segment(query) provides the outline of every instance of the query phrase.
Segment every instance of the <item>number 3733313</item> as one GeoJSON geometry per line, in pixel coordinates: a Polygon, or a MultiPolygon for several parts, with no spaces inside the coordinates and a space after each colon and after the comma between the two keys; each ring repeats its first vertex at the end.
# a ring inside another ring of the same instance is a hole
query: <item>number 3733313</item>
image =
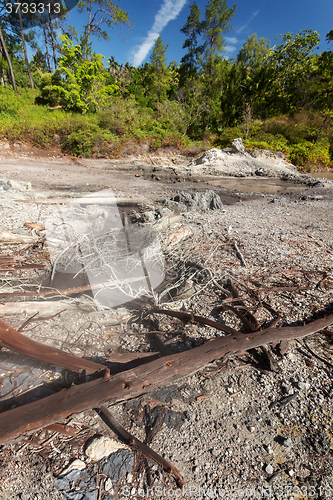
{"type": "Polygon", "coordinates": [[[16,13],[20,10],[22,14],[34,14],[38,13],[41,14],[46,13],[50,13],[59,14],[61,9],[60,3],[41,3],[43,2],[37,3],[22,3],[18,2],[14,3],[8,2],[6,5],[6,12],[10,14],[11,13],[16,13]]]}

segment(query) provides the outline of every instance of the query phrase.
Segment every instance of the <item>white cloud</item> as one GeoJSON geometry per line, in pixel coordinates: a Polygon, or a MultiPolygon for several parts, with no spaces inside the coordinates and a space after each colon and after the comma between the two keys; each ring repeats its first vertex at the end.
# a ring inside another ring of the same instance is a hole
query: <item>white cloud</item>
{"type": "Polygon", "coordinates": [[[148,33],[142,44],[134,48],[132,52],[132,64],[135,66],[139,66],[145,59],[152,48],[156,40],[161,32],[168,23],[173,20],[176,19],[179,14],[184,6],[188,0],[164,0],[162,5],[159,10],[155,16],[154,22],[152,28],[148,33]]]}
{"type": "Polygon", "coordinates": [[[225,37],[225,39],[227,43],[233,45],[231,44],[236,44],[238,43],[238,39],[235,37],[225,37]]]}
{"type": "Polygon", "coordinates": [[[231,57],[233,52],[236,50],[236,47],[231,45],[227,45],[224,49],[226,53],[227,57],[231,57]]]}
{"type": "Polygon", "coordinates": [[[236,31],[238,35],[239,34],[252,22],[252,21],[259,13],[261,11],[257,10],[251,16],[247,22],[236,31]]]}

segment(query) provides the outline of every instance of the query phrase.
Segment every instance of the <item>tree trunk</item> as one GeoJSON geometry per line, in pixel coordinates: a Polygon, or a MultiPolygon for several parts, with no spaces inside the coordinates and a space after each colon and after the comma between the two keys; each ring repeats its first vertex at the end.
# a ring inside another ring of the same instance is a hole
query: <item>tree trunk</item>
{"type": "Polygon", "coordinates": [[[7,89],[8,85],[7,76],[5,71],[3,67],[2,70],[2,78],[4,87],[6,87],[7,89]]]}
{"type": "Polygon", "coordinates": [[[88,58],[88,47],[90,35],[91,27],[92,9],[92,2],[90,2],[89,17],[87,29],[86,47],[86,58],[88,58]]]}
{"type": "Polygon", "coordinates": [[[55,70],[57,67],[56,53],[55,48],[54,34],[53,29],[51,16],[49,11],[49,24],[51,36],[52,47],[53,51],[54,65],[55,70]]]}
{"type": "MultiPolygon", "coordinates": [[[[2,67],[1,70],[2,74],[1,81],[2,85],[7,88],[8,84],[7,81],[7,77],[6,73],[4,69],[4,67],[2,67]]],[[[2,58],[3,54],[3,49],[0,43],[0,58],[2,58]]]]}
{"type": "Polygon", "coordinates": [[[18,9],[19,20],[20,26],[20,30],[23,47],[25,59],[25,61],[27,68],[28,71],[31,88],[34,89],[34,84],[32,75],[28,59],[27,52],[24,35],[23,30],[22,18],[21,13],[20,6],[18,9]]]}
{"type": "Polygon", "coordinates": [[[4,40],[1,28],[0,29],[0,42],[2,46],[4,52],[9,68],[11,80],[13,89],[17,92],[17,89],[14,74],[10,58],[6,47],[5,40],[4,40]]]}
{"type": "Polygon", "coordinates": [[[49,73],[51,73],[51,70],[50,61],[48,49],[47,36],[44,19],[43,14],[41,14],[42,23],[44,35],[45,45],[47,61],[49,73]]]}

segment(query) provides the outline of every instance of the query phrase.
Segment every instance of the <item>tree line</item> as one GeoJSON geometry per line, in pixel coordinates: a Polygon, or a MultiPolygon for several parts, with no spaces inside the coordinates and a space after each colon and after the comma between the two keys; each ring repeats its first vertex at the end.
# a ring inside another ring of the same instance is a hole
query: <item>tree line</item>
{"type": "MultiPolygon", "coordinates": [[[[108,55],[105,66],[102,55],[92,52],[92,36],[108,39],[107,29],[115,25],[130,26],[129,14],[110,0],[78,0],[77,9],[87,14],[88,21],[82,34],[78,35],[73,28],[67,25],[67,12],[63,4],[58,14],[46,10],[32,29],[25,29],[27,24],[33,25],[34,14],[29,11],[25,14],[4,7],[0,13],[0,79],[3,87],[37,87],[39,92],[38,103],[61,107],[66,110],[83,114],[105,109],[114,100],[133,102],[138,109],[150,110],[157,122],[178,124],[178,133],[199,139],[206,133],[219,133],[226,129],[243,125],[244,136],[246,140],[255,121],[303,110],[321,117],[314,137],[307,137],[315,143],[331,125],[333,114],[333,52],[329,50],[317,54],[320,38],[316,31],[305,29],[297,34],[285,33],[276,45],[254,33],[246,41],[235,58],[226,59],[224,49],[226,45],[225,34],[232,29],[231,22],[236,10],[236,5],[229,7],[226,0],[209,0],[202,14],[195,0],[190,6],[186,23],[181,30],[184,36],[184,55],[180,62],[173,61],[167,65],[166,60],[168,45],[164,44],[161,35],[157,38],[149,61],[139,67],[118,64],[112,55],[108,55]],[[34,49],[34,56],[28,61],[26,44],[34,49]],[[42,37],[43,47],[38,46],[38,38],[42,37]]],[[[333,42],[333,29],[326,36],[327,42],[333,42]]]]}

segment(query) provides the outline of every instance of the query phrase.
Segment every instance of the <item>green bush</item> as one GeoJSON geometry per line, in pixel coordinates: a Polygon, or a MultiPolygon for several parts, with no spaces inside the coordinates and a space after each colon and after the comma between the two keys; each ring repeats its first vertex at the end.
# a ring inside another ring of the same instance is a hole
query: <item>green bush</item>
{"type": "Polygon", "coordinates": [[[0,85],[0,112],[11,116],[15,116],[18,112],[20,110],[29,106],[33,103],[36,91],[29,89],[24,89],[19,88],[17,93],[10,87],[6,88],[0,85]]]}
{"type": "Polygon", "coordinates": [[[329,156],[331,161],[333,161],[333,137],[330,137],[329,142],[329,156]]]}
{"type": "Polygon", "coordinates": [[[93,153],[104,153],[110,146],[113,147],[118,141],[116,137],[108,131],[100,129],[97,124],[87,123],[78,124],[62,141],[62,148],[63,152],[72,154],[75,156],[90,157],[93,153]]]}
{"type": "Polygon", "coordinates": [[[269,143],[265,141],[248,140],[243,142],[244,146],[248,149],[252,150],[253,149],[274,149],[269,143]]]}
{"type": "Polygon", "coordinates": [[[244,135],[240,128],[236,127],[231,127],[229,128],[225,128],[223,131],[214,142],[214,145],[223,148],[227,147],[231,147],[232,141],[236,138],[242,138],[243,140],[244,135]]]}
{"type": "Polygon", "coordinates": [[[186,146],[186,142],[187,142],[183,136],[179,135],[164,136],[164,138],[161,134],[160,136],[153,137],[150,144],[150,150],[154,151],[160,148],[161,147],[167,148],[168,147],[174,147],[180,149],[184,148],[186,146]]]}
{"type": "Polygon", "coordinates": [[[330,161],[329,148],[329,144],[318,143],[314,144],[308,141],[305,141],[296,145],[291,145],[287,154],[290,161],[297,166],[301,167],[312,168],[318,166],[323,167],[327,167],[330,161]]]}

